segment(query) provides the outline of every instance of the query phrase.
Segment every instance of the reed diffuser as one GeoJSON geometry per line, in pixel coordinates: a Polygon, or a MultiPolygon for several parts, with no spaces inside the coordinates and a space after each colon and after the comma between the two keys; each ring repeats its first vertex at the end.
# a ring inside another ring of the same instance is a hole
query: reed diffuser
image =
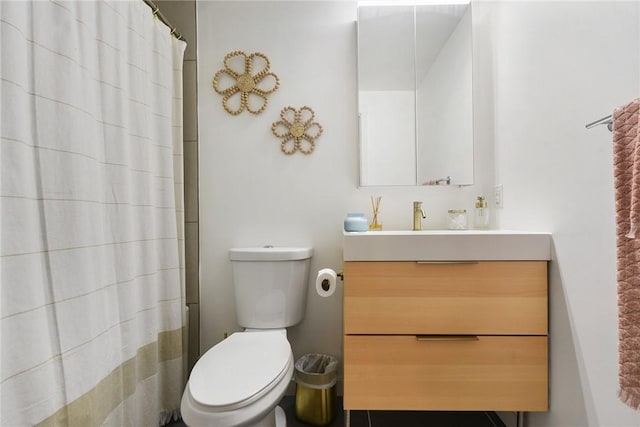
{"type": "Polygon", "coordinates": [[[382,225],[378,223],[378,218],[381,200],[381,196],[376,196],[375,198],[371,197],[372,206],[373,210],[373,216],[371,224],[369,226],[369,230],[382,230],[382,225]]]}

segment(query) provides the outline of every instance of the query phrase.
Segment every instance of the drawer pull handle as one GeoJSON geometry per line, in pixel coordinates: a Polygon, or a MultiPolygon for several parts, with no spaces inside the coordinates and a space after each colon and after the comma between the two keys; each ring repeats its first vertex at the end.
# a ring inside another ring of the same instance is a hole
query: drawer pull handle
{"type": "Polygon", "coordinates": [[[478,341],[479,337],[475,335],[416,335],[416,339],[419,341],[478,341]]]}
{"type": "Polygon", "coordinates": [[[476,261],[416,261],[417,264],[477,264],[480,262],[476,261]]]}

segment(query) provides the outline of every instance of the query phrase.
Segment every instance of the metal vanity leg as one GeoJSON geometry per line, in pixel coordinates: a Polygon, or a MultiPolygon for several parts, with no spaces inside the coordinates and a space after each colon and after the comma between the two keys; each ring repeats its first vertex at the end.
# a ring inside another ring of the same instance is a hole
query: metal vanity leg
{"type": "Polygon", "coordinates": [[[350,427],[350,410],[345,410],[345,427],[350,427]]]}

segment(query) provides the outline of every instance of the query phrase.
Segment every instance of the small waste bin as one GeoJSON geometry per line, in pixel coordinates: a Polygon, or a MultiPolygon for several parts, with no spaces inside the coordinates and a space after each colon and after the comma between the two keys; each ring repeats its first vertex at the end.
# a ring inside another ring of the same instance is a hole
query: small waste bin
{"type": "Polygon", "coordinates": [[[334,356],[323,354],[308,354],[303,356],[295,362],[296,399],[295,406],[296,417],[301,421],[316,426],[326,426],[332,422],[337,412],[337,404],[336,389],[338,361],[334,356]]]}

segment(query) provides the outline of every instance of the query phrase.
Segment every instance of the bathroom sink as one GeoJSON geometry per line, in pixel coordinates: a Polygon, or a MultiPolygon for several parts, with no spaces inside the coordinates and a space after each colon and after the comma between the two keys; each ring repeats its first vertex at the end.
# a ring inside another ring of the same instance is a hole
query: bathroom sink
{"type": "Polygon", "coordinates": [[[527,232],[503,230],[430,230],[415,231],[404,230],[386,231],[344,232],[343,257],[345,261],[471,261],[496,260],[550,260],[551,250],[551,234],[546,232],[527,232]]]}

